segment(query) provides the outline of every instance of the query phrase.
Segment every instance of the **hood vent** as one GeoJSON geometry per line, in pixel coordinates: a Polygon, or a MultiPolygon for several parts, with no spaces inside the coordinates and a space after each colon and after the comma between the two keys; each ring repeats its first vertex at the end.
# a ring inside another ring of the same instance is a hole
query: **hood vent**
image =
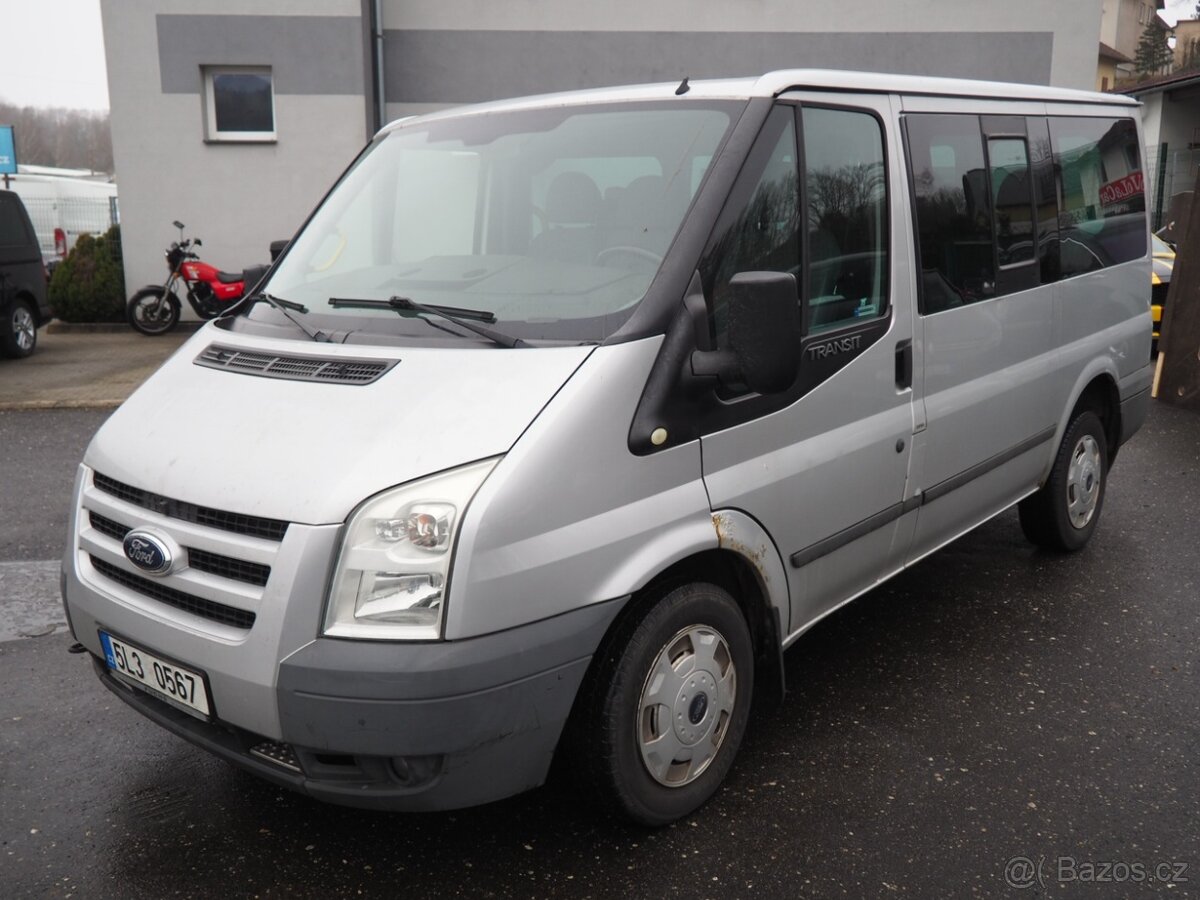
{"type": "Polygon", "coordinates": [[[197,365],[245,374],[310,382],[364,385],[377,380],[396,364],[399,360],[381,360],[280,355],[242,350],[213,344],[206,348],[193,362],[197,365]]]}

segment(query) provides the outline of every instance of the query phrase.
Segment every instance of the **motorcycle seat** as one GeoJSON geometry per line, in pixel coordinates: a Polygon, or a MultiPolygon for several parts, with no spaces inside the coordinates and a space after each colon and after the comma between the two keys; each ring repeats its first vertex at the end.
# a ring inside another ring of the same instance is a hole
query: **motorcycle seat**
{"type": "Polygon", "coordinates": [[[221,271],[219,271],[217,276],[220,283],[226,284],[230,284],[243,281],[243,273],[232,273],[221,271]]]}

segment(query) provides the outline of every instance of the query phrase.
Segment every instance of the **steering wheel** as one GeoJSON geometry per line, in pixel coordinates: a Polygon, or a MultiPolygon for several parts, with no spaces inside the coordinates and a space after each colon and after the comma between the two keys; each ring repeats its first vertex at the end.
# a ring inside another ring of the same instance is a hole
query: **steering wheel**
{"type": "Polygon", "coordinates": [[[656,264],[660,264],[663,260],[663,256],[641,247],[626,245],[616,245],[598,251],[594,262],[600,265],[605,258],[614,254],[623,253],[645,259],[656,264]]]}

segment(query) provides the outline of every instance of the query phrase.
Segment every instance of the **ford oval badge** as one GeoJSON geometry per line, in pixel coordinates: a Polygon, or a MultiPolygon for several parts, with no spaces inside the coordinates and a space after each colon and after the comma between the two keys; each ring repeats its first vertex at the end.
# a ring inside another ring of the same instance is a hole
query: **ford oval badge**
{"type": "Polygon", "coordinates": [[[171,567],[173,560],[170,549],[160,538],[146,531],[132,530],[124,538],[123,549],[126,556],[136,567],[150,574],[158,575],[165,574],[171,567]]]}

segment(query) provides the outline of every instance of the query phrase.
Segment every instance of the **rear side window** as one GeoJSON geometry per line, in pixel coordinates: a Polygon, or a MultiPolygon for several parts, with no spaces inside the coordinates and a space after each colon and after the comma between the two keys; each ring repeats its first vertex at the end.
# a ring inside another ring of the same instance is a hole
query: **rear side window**
{"type": "Polygon", "coordinates": [[[1052,117],[1049,122],[1055,163],[1061,184],[1060,219],[1062,277],[1069,277],[1142,257],[1146,254],[1145,186],[1135,124],[1130,119],[1119,119],[1052,117]]]}
{"type": "Polygon", "coordinates": [[[994,210],[998,262],[1001,267],[1020,264],[1033,261],[1035,232],[1029,155],[1025,138],[990,138],[988,145],[993,206],[994,210]]]}
{"type": "Polygon", "coordinates": [[[15,195],[0,193],[0,246],[17,246],[24,247],[33,244],[33,236],[29,233],[15,195]]]}
{"type": "Polygon", "coordinates": [[[879,316],[886,306],[887,216],[886,174],[881,125],[875,117],[863,112],[807,106],[802,110],[808,250],[808,288],[807,333],[817,332],[879,316]]]}
{"type": "Polygon", "coordinates": [[[908,115],[906,122],[910,169],[913,182],[922,277],[922,310],[926,315],[995,296],[996,277],[993,251],[990,194],[992,190],[984,158],[983,141],[978,117],[967,115],[908,115]]]}

